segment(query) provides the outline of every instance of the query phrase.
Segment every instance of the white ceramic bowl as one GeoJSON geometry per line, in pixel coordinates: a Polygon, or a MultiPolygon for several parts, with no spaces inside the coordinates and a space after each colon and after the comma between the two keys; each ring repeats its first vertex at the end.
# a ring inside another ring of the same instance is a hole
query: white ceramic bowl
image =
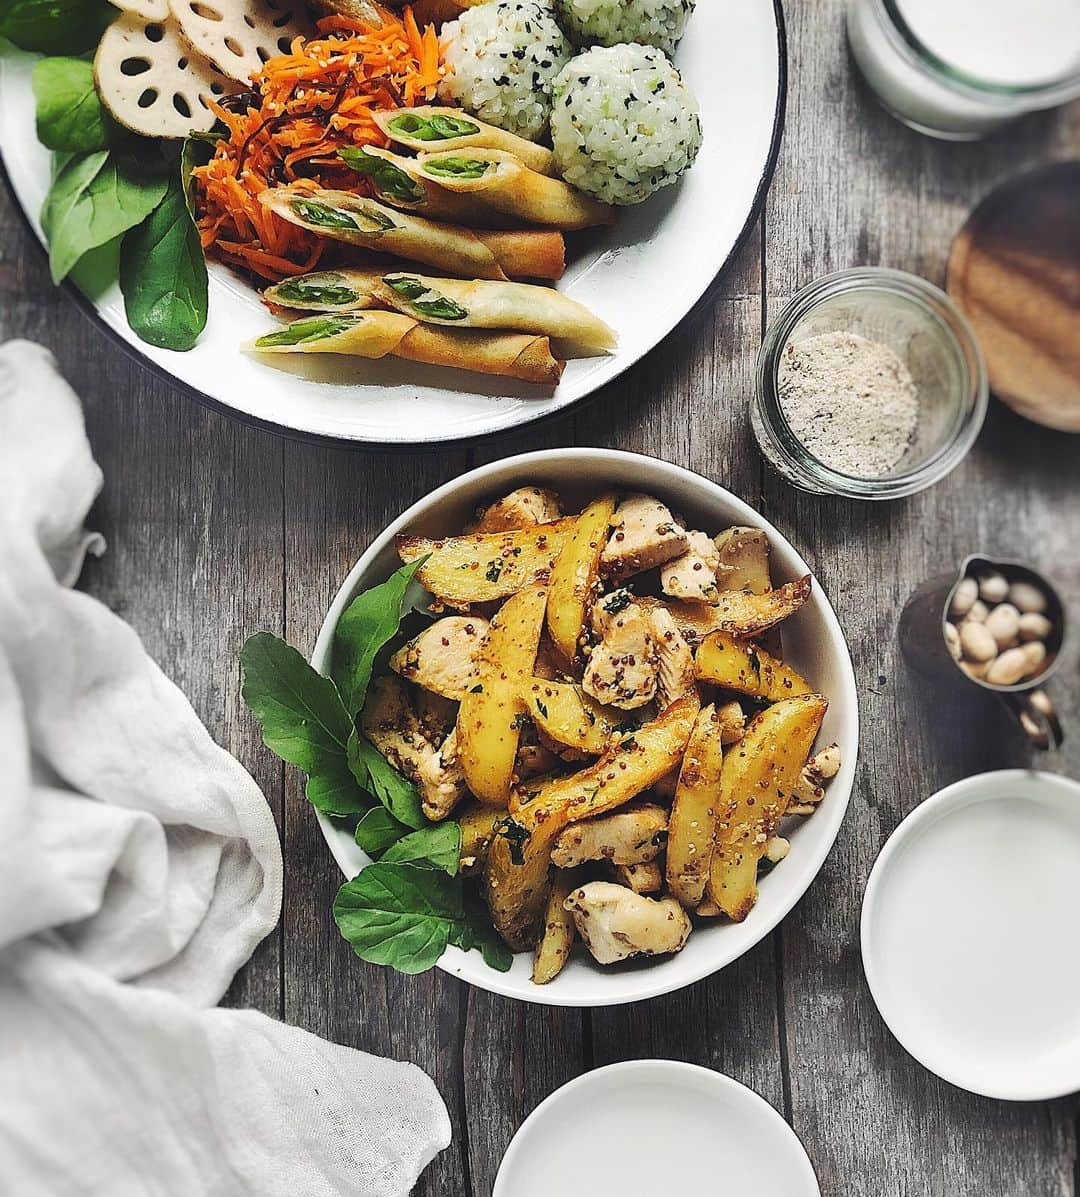
{"type": "Polygon", "coordinates": [[[550,1194],[695,1193],[747,1193],[757,1197],[820,1197],[820,1190],[808,1155],[792,1129],[766,1100],[730,1077],[696,1065],[664,1060],[637,1060],[610,1065],[581,1075],[555,1091],[532,1112],[514,1136],[501,1165],[491,1197],[546,1197],[550,1194]],[[628,1143],[647,1143],[647,1150],[627,1150],[628,1143]]]}
{"type": "MultiPolygon", "coordinates": [[[[683,987],[715,972],[744,954],[773,929],[804,893],[822,865],[839,831],[853,783],[858,743],[858,703],[852,664],[838,621],[821,588],[815,583],[810,601],[784,625],[785,657],[831,700],[819,743],[839,742],[844,763],[816,814],[793,828],[789,857],[763,881],[758,903],[745,923],[697,926],[683,951],[674,956],[603,969],[576,952],[559,977],[545,987],[531,984],[531,956],[521,953],[507,974],[486,967],[478,953],[449,948],[440,961],[440,968],[470,983],[507,996],[560,1006],[600,1006],[641,1000],[683,987]]],[[[378,537],[351,570],[331,606],[316,643],[312,664],[327,673],[334,627],[354,595],[382,581],[399,565],[393,538],[403,532],[440,537],[459,532],[479,504],[528,483],[554,487],[573,510],[603,489],[640,490],[657,495],[687,519],[689,525],[713,532],[733,524],[758,526],[770,535],[774,580],[778,583],[805,575],[810,569],[786,539],[750,507],[719,486],[690,471],[650,457],[614,450],[571,448],[520,455],[481,467],[438,489],[409,508],[378,537]]],[[[347,877],[353,877],[370,861],[349,835],[319,820],[333,855],[347,877]]]]}
{"type": "Polygon", "coordinates": [[[893,1035],[916,1060],[945,1080],[979,1095],[1006,1100],[1045,1100],[1080,1090],[1080,958],[1076,950],[1076,911],[1080,901],[1080,784],[1055,774],[1004,769],[955,782],[922,803],[895,830],[876,860],[865,891],[861,924],[862,961],[873,999],[893,1035]]]}

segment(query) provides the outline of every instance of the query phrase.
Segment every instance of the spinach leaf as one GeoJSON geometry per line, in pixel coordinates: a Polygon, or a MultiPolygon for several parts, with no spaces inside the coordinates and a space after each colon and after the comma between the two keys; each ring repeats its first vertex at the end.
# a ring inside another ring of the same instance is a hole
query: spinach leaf
{"type": "Polygon", "coordinates": [[[166,178],[146,173],[128,156],[101,151],[71,157],[56,174],[43,206],[41,221],[49,242],[50,269],[54,283],[61,282],[86,252],[105,244],[142,221],[160,202],[167,188],[166,178]]]}
{"type": "Polygon", "coordinates": [[[344,611],[336,627],[331,660],[331,672],[350,714],[355,715],[362,710],[376,657],[382,648],[397,634],[405,608],[405,597],[413,577],[427,558],[422,557],[401,567],[385,582],[358,595],[344,611]]]}
{"type": "Polygon", "coordinates": [[[457,875],[460,865],[461,843],[461,830],[456,822],[444,822],[422,828],[404,836],[391,845],[381,859],[385,863],[411,863],[444,871],[453,877],[457,875]]]}
{"type": "Polygon", "coordinates": [[[179,175],[190,215],[195,219],[195,188],[192,172],[195,166],[205,165],[213,158],[217,143],[224,134],[213,132],[197,132],[188,135],[185,139],[181,150],[179,166],[179,175]]]}
{"type": "Polygon", "coordinates": [[[96,46],[104,30],[116,13],[104,0],[6,0],[0,11],[0,37],[4,37],[23,50],[58,55],[85,53],[96,46]]]}
{"type": "Polygon", "coordinates": [[[92,64],[82,59],[67,57],[51,57],[39,60],[33,69],[32,83],[36,104],[36,127],[38,140],[48,148],[57,151],[90,152],[107,148],[113,128],[112,122],[100,101],[94,83],[92,64]]]}
{"type": "Polygon", "coordinates": [[[269,633],[259,633],[249,638],[239,654],[243,670],[242,696],[261,724],[264,744],[282,759],[308,774],[307,797],[323,814],[350,815],[365,812],[372,805],[348,766],[347,745],[355,730],[332,681],[319,675],[296,650],[269,633]]]}
{"type": "Polygon", "coordinates": [[[371,791],[395,819],[412,829],[417,829],[427,826],[427,821],[422,812],[420,797],[413,783],[398,773],[370,742],[355,734],[348,744],[348,759],[354,777],[359,785],[371,791]]]}
{"type": "Polygon", "coordinates": [[[360,958],[373,963],[391,966],[406,974],[419,973],[432,967],[444,952],[452,933],[458,934],[465,919],[460,883],[440,872],[406,863],[388,864],[380,862],[368,866],[356,878],[342,886],[334,902],[333,913],[340,931],[360,958]]]}
{"type": "Polygon", "coordinates": [[[360,820],[355,830],[355,843],[371,857],[378,857],[400,839],[409,833],[409,828],[395,819],[385,807],[377,805],[367,812],[360,820]]]}
{"type": "Polygon", "coordinates": [[[172,178],[164,198],[144,221],[125,235],[121,249],[119,280],[129,326],[146,343],[173,350],[186,351],[195,345],[207,321],[208,307],[208,276],[199,233],[191,216],[181,178],[177,175],[172,178]]]}

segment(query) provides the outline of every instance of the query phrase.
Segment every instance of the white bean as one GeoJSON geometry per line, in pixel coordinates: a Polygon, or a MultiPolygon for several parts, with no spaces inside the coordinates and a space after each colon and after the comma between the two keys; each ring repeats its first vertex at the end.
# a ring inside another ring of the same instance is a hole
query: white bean
{"type": "Polygon", "coordinates": [[[1003,653],[994,660],[989,667],[984,679],[991,685],[1010,686],[1018,682],[1030,672],[1030,668],[1025,648],[1014,648],[1003,653]]]}
{"type": "Polygon", "coordinates": [[[1016,581],[1009,586],[1008,593],[1008,599],[1023,613],[1044,613],[1047,607],[1047,599],[1043,591],[1033,584],[1025,581],[1016,581]]]}
{"type": "Polygon", "coordinates": [[[949,653],[953,660],[957,661],[961,660],[962,652],[960,637],[958,630],[954,624],[946,622],[944,626],[944,636],[946,645],[949,653]]]}
{"type": "Polygon", "coordinates": [[[984,623],[989,613],[989,608],[981,599],[977,599],[973,604],[964,620],[980,623],[984,623]]]}
{"type": "Polygon", "coordinates": [[[1045,615],[1038,612],[1031,611],[1021,614],[1018,621],[1018,632],[1021,640],[1025,641],[1044,640],[1048,638],[1053,629],[1052,623],[1045,615]]]}
{"type": "Polygon", "coordinates": [[[994,638],[999,650],[1009,647],[1016,639],[1019,629],[1019,611],[1011,603],[1005,602],[994,607],[989,613],[984,625],[994,638]]]}
{"type": "Polygon", "coordinates": [[[962,624],[959,631],[963,654],[968,660],[976,662],[986,662],[992,660],[997,654],[997,645],[993,637],[984,624],[968,620],[962,624]]]}
{"type": "Polygon", "coordinates": [[[958,619],[967,615],[978,596],[978,583],[974,578],[966,577],[959,582],[954,591],[950,608],[950,613],[958,619]]]}
{"type": "Polygon", "coordinates": [[[979,597],[989,603],[998,603],[1004,600],[1008,594],[1009,584],[1003,575],[997,572],[991,572],[980,577],[978,583],[979,597]]]}

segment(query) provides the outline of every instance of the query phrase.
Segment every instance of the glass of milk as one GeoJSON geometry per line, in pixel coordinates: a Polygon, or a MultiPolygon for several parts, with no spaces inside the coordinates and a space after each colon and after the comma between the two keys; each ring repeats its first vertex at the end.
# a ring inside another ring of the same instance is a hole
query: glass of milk
{"type": "Polygon", "coordinates": [[[860,70],[886,109],[908,126],[932,136],[952,140],[976,140],[1025,113],[1054,107],[1080,96],[1080,0],[848,0],[847,27],[850,46],[860,70]]]}

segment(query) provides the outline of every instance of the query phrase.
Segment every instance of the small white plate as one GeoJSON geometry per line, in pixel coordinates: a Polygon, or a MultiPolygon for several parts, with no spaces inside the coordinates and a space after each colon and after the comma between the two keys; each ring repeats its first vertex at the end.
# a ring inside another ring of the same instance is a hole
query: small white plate
{"type": "Polygon", "coordinates": [[[746,1193],[758,1197],[821,1197],[811,1162],[795,1133],[768,1102],[733,1079],[697,1065],[660,1060],[621,1062],[588,1073],[559,1088],[531,1113],[512,1140],[495,1181],[493,1197],[550,1197],[554,1194],[591,1194],[598,1197],[633,1194],[746,1193]]]}
{"type": "Polygon", "coordinates": [[[912,1056],[943,1079],[979,1095],[1008,1100],[1044,1100],[1080,1091],[1080,968],[1076,924],[1080,900],[1080,784],[1053,774],[1009,770],[980,775],[957,783],[932,796],[904,820],[886,843],[871,872],[863,903],[861,929],[863,963],[872,996],[889,1029],[912,1056]]]}

